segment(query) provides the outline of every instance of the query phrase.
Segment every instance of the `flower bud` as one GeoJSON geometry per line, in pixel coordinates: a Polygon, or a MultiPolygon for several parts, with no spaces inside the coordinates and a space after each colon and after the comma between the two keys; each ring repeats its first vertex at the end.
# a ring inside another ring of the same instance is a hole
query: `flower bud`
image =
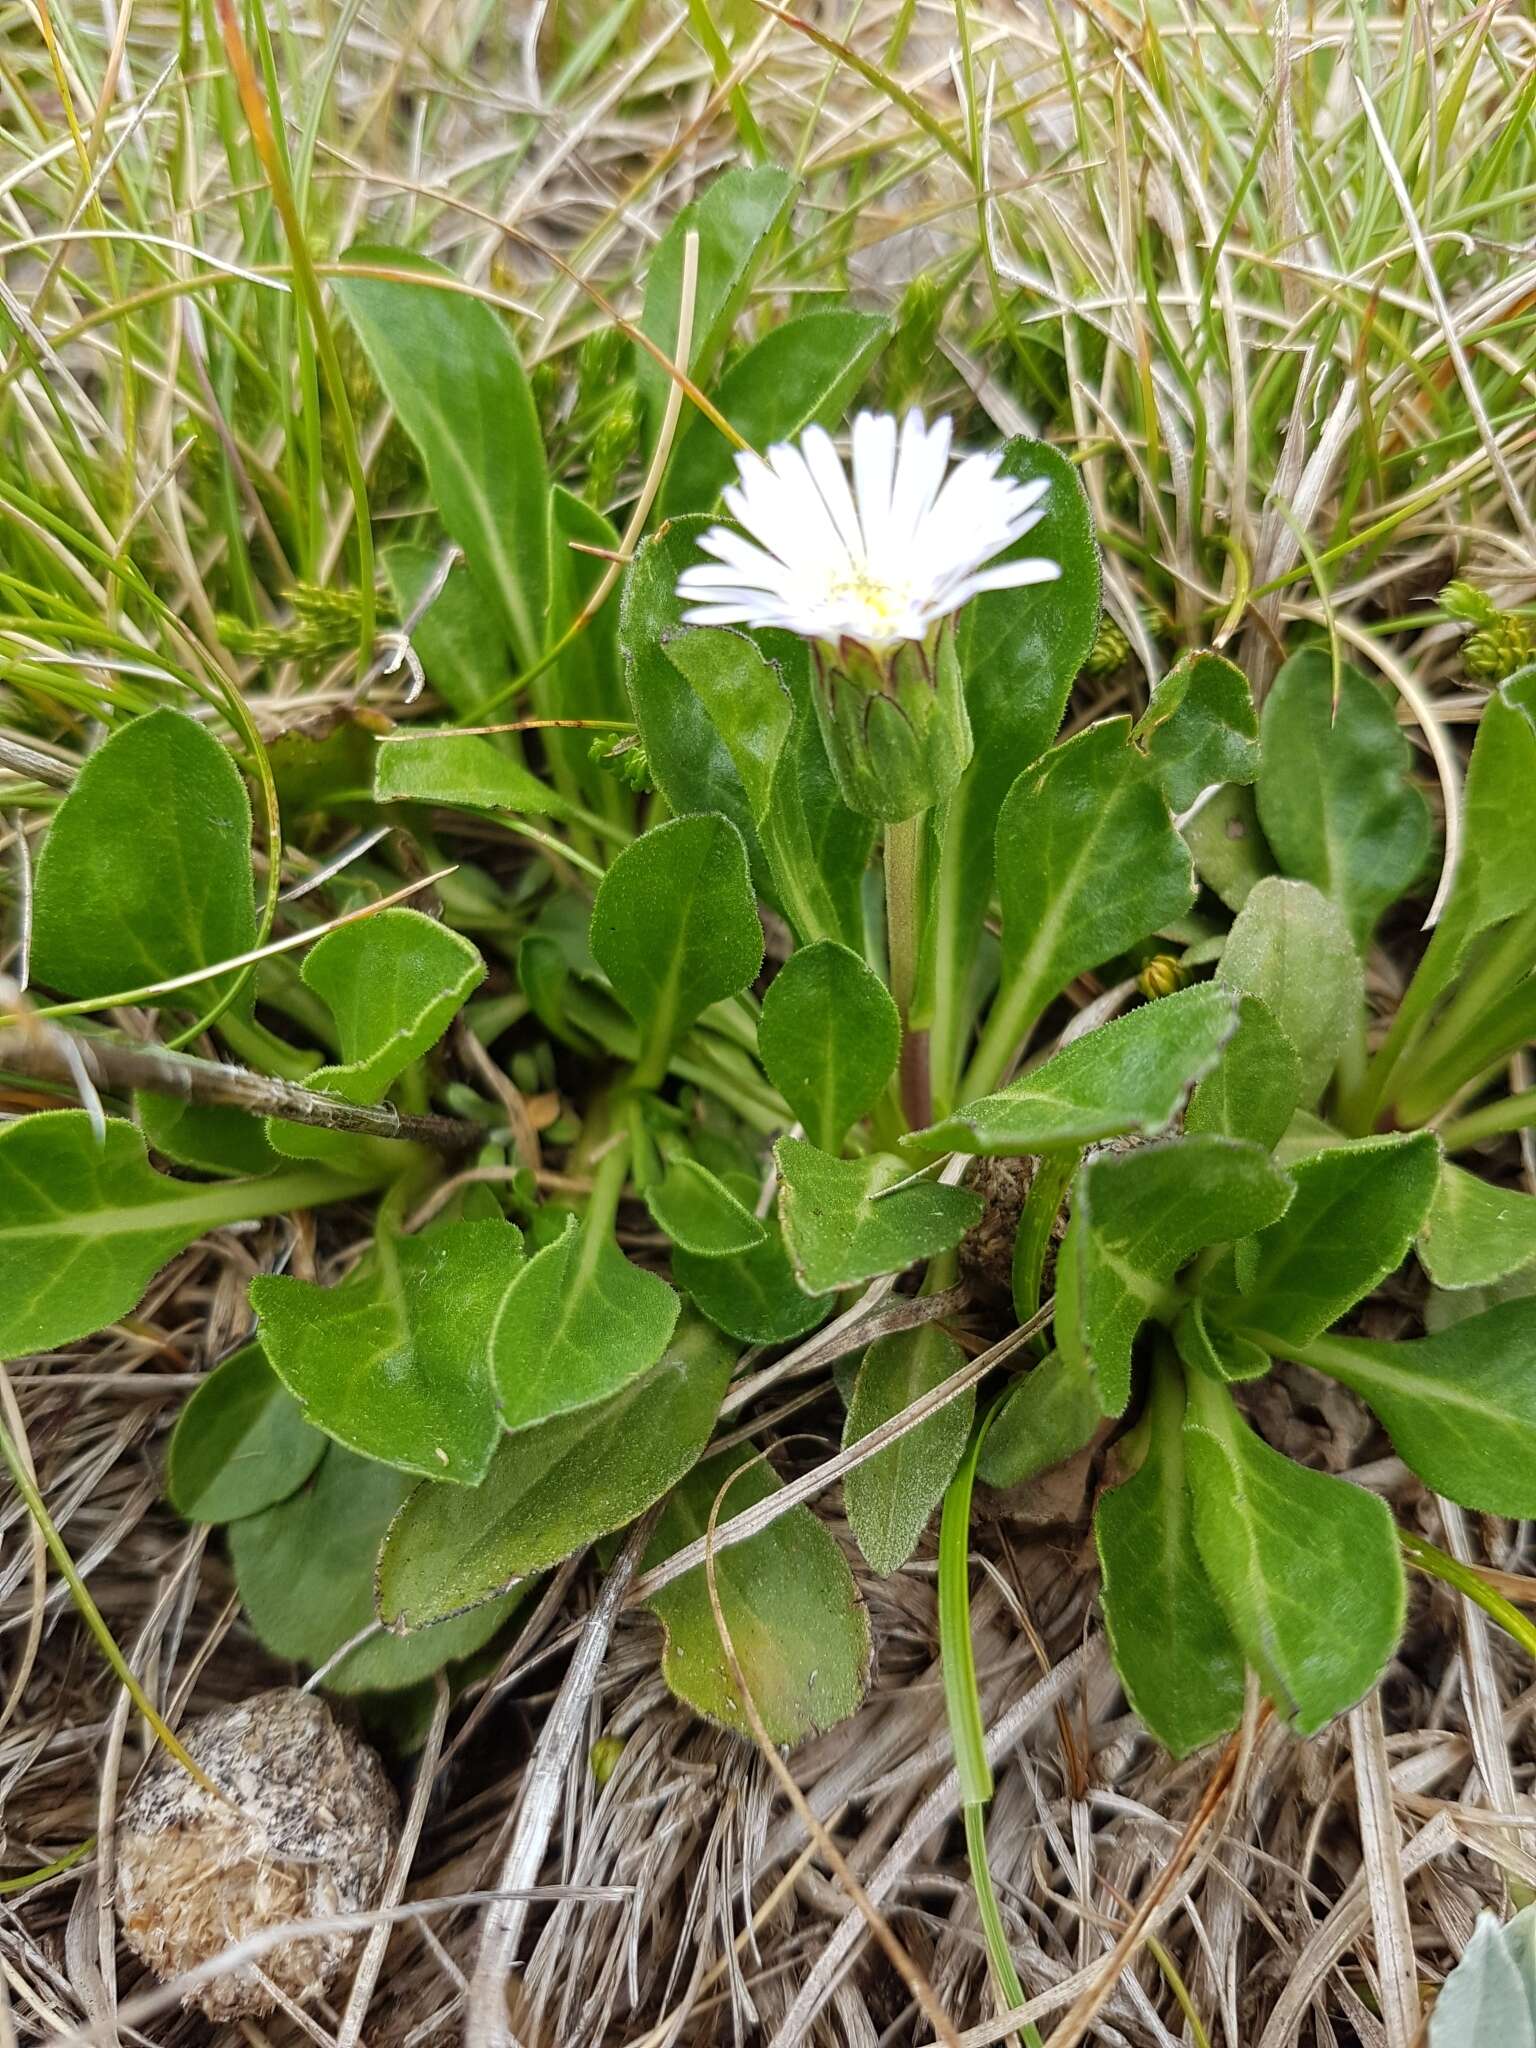
{"type": "Polygon", "coordinates": [[[952,621],[947,618],[926,641],[903,641],[881,651],[845,637],[835,648],[815,642],[815,702],[824,743],[844,800],[855,811],[889,824],[901,822],[929,809],[953,791],[971,757],[973,743],[952,621]]]}

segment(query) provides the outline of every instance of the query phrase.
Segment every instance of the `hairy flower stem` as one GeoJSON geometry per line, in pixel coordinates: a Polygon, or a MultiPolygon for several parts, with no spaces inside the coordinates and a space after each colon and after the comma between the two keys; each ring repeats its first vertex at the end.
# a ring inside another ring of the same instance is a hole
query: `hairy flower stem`
{"type": "Polygon", "coordinates": [[[931,1096],[927,1032],[913,1029],[910,1022],[915,1000],[921,939],[922,863],[926,816],[922,814],[885,827],[884,856],[890,986],[901,1019],[902,1033],[899,1084],[902,1110],[911,1129],[920,1129],[931,1121],[931,1096]]]}

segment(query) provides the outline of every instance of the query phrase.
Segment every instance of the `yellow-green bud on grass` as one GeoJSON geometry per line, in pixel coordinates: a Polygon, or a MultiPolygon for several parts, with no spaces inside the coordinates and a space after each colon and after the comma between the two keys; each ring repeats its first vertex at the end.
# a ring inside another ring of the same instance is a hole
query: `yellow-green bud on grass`
{"type": "Polygon", "coordinates": [[[880,651],[846,638],[835,648],[814,644],[816,708],[826,750],[845,802],[855,811],[886,823],[899,823],[931,808],[953,790],[971,759],[972,737],[952,622],[946,619],[928,641],[904,641],[880,651]]]}

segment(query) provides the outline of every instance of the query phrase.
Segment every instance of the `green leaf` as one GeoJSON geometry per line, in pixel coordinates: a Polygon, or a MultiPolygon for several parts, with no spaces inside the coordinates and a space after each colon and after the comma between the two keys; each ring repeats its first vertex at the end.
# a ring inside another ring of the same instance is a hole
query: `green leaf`
{"type": "MultiPolygon", "coordinates": [[[[883,1450],[848,1472],[844,1484],[845,1512],[869,1568],[884,1576],[899,1570],[913,1552],[964,1451],[974,1417],[975,1393],[971,1388],[883,1450]]],[[[842,1447],[850,1448],[873,1430],[898,1415],[964,1367],[966,1355],[955,1339],[931,1322],[875,1341],[863,1355],[845,1423],[842,1447]]]]}
{"type": "MultiPolygon", "coordinates": [[[[252,1629],[272,1654],[317,1668],[374,1622],[374,1574],[380,1546],[413,1482],[404,1474],[331,1444],[309,1484],[282,1503],[231,1524],[229,1542],[236,1583],[252,1629]]],[[[378,1633],[349,1652],[325,1678],[326,1690],[344,1694],[406,1687],[484,1646],[520,1601],[515,1593],[405,1637],[378,1633]]],[[[452,1496],[461,1504],[478,1497],[453,1487],[452,1496]]]]}
{"type": "Polygon", "coordinates": [[[1536,665],[1504,681],[1489,697],[1479,719],[1464,789],[1463,845],[1452,890],[1440,920],[1452,948],[1445,960],[1444,986],[1455,966],[1456,948],[1489,927],[1536,905],[1536,865],[1528,857],[1529,793],[1536,784],[1536,665]]]}
{"type": "Polygon", "coordinates": [[[1283,1216],[1238,1250],[1238,1296],[1218,1305],[1226,1319],[1261,1338],[1304,1343],[1327,1328],[1399,1266],[1426,1219],[1438,1183],[1441,1157],[1438,1141],[1431,1132],[1370,1138],[1330,1148],[1298,1161],[1289,1172],[1295,1195],[1283,1216]]]}
{"type": "Polygon", "coordinates": [[[1148,1004],[1076,1040],[1000,1092],[965,1105],[933,1127],[900,1139],[902,1151],[918,1159],[933,1159],[953,1150],[1011,1158],[1058,1147],[1073,1147],[1133,1133],[1155,1135],[1169,1128],[1199,1077],[1211,1070],[1237,1025],[1237,1004],[1231,992],[1206,982],[1148,1004]]]}
{"type": "MultiPolygon", "coordinates": [[[[767,165],[732,169],[714,179],[705,191],[677,214],[653,254],[646,277],[640,328],[668,359],[676,362],[685,244],[690,232],[698,235],[698,257],[691,342],[685,368],[696,382],[706,380],[725,346],[768,245],[789,214],[797,183],[787,172],[767,165]]],[[[655,440],[670,387],[670,378],[651,355],[636,344],[636,380],[655,440]]]]}
{"type": "Polygon", "coordinates": [[[1275,863],[1261,829],[1253,789],[1237,783],[1219,787],[1185,822],[1182,831],[1202,881],[1234,912],[1242,908],[1255,885],[1275,873],[1275,863]]]}
{"type": "Polygon", "coordinates": [[[802,1139],[784,1138],[774,1147],[781,1178],[780,1209],[785,1239],[798,1279],[808,1293],[820,1294],[885,1273],[899,1272],[922,1259],[953,1248],[982,1215],[983,1203],[967,1190],[915,1177],[908,1163],[884,1154],[840,1161],[802,1139]]]}
{"type": "Polygon", "coordinates": [[[1083,1363],[1054,1350],[1020,1380],[997,1409],[981,1448],[977,1473],[986,1484],[1000,1488],[1022,1485],[1082,1451],[1105,1421],[1094,1381],[1083,1363]]]}
{"type": "Polygon", "coordinates": [[[694,1159],[681,1158],[670,1161],[662,1181],[646,1190],[645,1200],[655,1222],[677,1246],[703,1257],[721,1257],[745,1252],[768,1242],[769,1230],[726,1185],[694,1159]]]}
{"type": "Polygon", "coordinates": [[[1271,1355],[1260,1346],[1208,1318],[1204,1302],[1198,1296],[1184,1305],[1171,1329],[1180,1360],[1192,1370],[1203,1372],[1220,1382],[1229,1383],[1264,1377],[1272,1367],[1271,1355]]]}
{"type": "Polygon", "coordinates": [[[259,1344],[249,1342],[202,1379],[179,1415],[167,1453],[166,1490],[174,1509],[190,1522],[227,1523],[260,1511],[289,1496],[308,1478],[328,1448],[325,1436],[305,1423],[300,1407],[271,1370],[259,1344]]]}
{"type": "Polygon", "coordinates": [[[671,657],[670,643],[686,634],[676,584],[684,568],[698,557],[698,538],[711,522],[701,516],[685,516],[668,522],[640,546],[621,584],[619,630],[628,696],[657,788],[675,814],[719,812],[729,818],[743,835],[757,867],[760,857],[751,804],[729,750],[695,691],[680,684],[681,673],[671,657]]]}
{"type": "Polygon", "coordinates": [[[523,1263],[521,1232],[502,1220],[444,1223],[412,1237],[378,1239],[372,1255],[338,1284],[326,1288],[284,1276],[259,1276],[251,1282],[250,1299],[260,1321],[260,1337],[273,1369],[302,1404],[308,1421],[354,1451],[409,1472],[471,1486],[484,1475],[500,1430],[491,1384],[490,1354],[493,1328],[523,1263]]]}
{"type": "Polygon", "coordinates": [[[1103,1577],[1100,1597],[1113,1660],[1131,1706],[1174,1757],[1183,1757],[1230,1731],[1241,1718],[1244,1693],[1244,1658],[1203,1565],[1195,1537],[1194,1508],[1185,1476],[1184,1395],[1179,1373],[1164,1365],[1154,1375],[1141,1464],[1128,1480],[1100,1495],[1093,1526],[1103,1577]]]}
{"type": "Polygon", "coordinates": [[[1094,1369],[1105,1414],[1122,1414],[1131,1393],[1131,1349],[1138,1330],[1148,1315],[1170,1313],[1175,1305],[1170,1284],[1182,1266],[1203,1249],[1232,1241],[1275,1221],[1291,1200],[1291,1185],[1258,1147],[1237,1140],[1202,1135],[1094,1157],[1081,1169],[1075,1189],[1072,1220],[1058,1261],[1056,1339],[1064,1353],[1085,1359],[1094,1369]]]}
{"type": "Polygon", "coordinates": [[[758,823],[769,879],[765,891],[791,924],[802,945],[826,938],[838,940],[860,953],[864,945],[863,885],[877,829],[873,820],[852,810],[845,802],[829,759],[813,700],[812,657],[806,642],[784,631],[763,630],[756,637],[775,664],[795,709],[792,727],[774,766],[768,807],[758,823]]]}
{"type": "Polygon", "coordinates": [[[1420,1260],[1437,1287],[1452,1289],[1486,1286],[1536,1262],[1536,1196],[1493,1184],[1445,1161],[1417,1247],[1420,1260]]]}
{"type": "Polygon", "coordinates": [[[1227,1041],[1213,1070],[1197,1087],[1189,1103],[1184,1128],[1190,1133],[1207,1132],[1249,1140],[1268,1150],[1277,1145],[1291,1123],[1302,1094],[1301,1059],[1266,1005],[1254,995],[1240,996],[1237,1029],[1227,1041]]]}
{"type": "Polygon", "coordinates": [[[1480,1913],[1467,1947],[1438,1994],[1429,2021],[1427,2048],[1536,2048],[1536,1956],[1533,1952],[1536,1910],[1527,1907],[1501,1927],[1490,1912],[1480,1913]]]}
{"type": "MultiPolygon", "coordinates": [[[[861,1703],[872,1657],[868,1619],[847,1563],[829,1531],[808,1507],[795,1506],[754,1537],[720,1551],[714,1562],[715,1587],[737,1661],[771,1742],[788,1746],[849,1716],[861,1703]]],[[[648,1601],[666,1631],[663,1672],[673,1692],[697,1711],[744,1735],[751,1730],[714,1617],[704,1566],[698,1566],[648,1601]]],[[[647,1570],[707,1533],[710,1512],[724,1480],[745,1465],[751,1468],[728,1490],[719,1519],[727,1520],[780,1490],[778,1479],[747,1445],[696,1466],[667,1504],[644,1560],[647,1570]]]]}
{"type": "Polygon", "coordinates": [[[660,1361],[673,1335],[681,1306],[677,1294],[663,1280],[630,1262],[610,1237],[582,1228],[572,1216],[560,1237],[537,1252],[515,1279],[497,1319],[492,1338],[493,1373],[503,1425],[514,1431],[605,1400],[660,1361]]]}
{"type": "Polygon", "coordinates": [[[391,1627],[417,1628],[483,1600],[633,1520],[682,1477],[707,1444],[733,1365],[734,1350],[702,1321],[688,1317],[657,1367],[603,1403],[546,1421],[503,1438],[484,1480],[473,1492],[429,1483],[414,1490],[390,1528],[378,1560],[378,1612],[391,1627]]]}
{"type": "Polygon", "coordinates": [[[334,929],[311,946],[303,961],[302,981],[324,999],[336,1021],[344,1064],[318,1069],[309,1082],[358,1104],[379,1102],[402,1073],[438,1041],[470,993],[485,978],[486,968],[474,945],[447,926],[411,909],[391,908],[334,929]]]}
{"type": "Polygon", "coordinates": [[[1305,1362],[1349,1387],[1375,1412],[1405,1462],[1434,1490],[1474,1510],[1522,1519],[1536,1515],[1536,1298],[1511,1300],[1433,1335],[1400,1343],[1328,1336],[1296,1349],[1305,1362]]]}
{"type": "Polygon", "coordinates": [[[232,1183],[195,1185],[170,1179],[149,1167],[143,1134],[124,1120],[108,1118],[99,1134],[85,1110],[61,1110],[30,1115],[0,1127],[0,1358],[14,1358],[66,1344],[129,1314],[160,1266],[213,1227],[336,1196],[357,1185],[310,1169],[232,1183]]]}
{"type": "Polygon", "coordinates": [[[935,1083],[941,1100],[953,1100],[968,1021],[962,1003],[991,897],[998,817],[1012,784],[1049,746],[1060,726],[1070,688],[1096,636],[1100,618],[1101,571],[1092,515],[1077,469],[1059,450],[1020,436],[1005,445],[998,473],[1018,482],[1050,481],[1043,518],[1009,553],[1053,559],[1063,568],[1059,579],[1043,585],[984,593],[965,607],[957,620],[957,648],[973,735],[973,758],[947,806],[934,909],[935,979],[939,1006],[934,1037],[935,1083]]]}
{"type": "MultiPolygon", "coordinates": [[[[230,754],[201,724],[179,712],[162,708],[121,726],[89,757],[51,822],[37,865],[32,906],[31,976],[34,983],[68,997],[87,1000],[171,979],[246,953],[256,942],[249,798],[230,754]]],[[[232,984],[228,973],[166,997],[176,1007],[208,1009],[232,984]]]]}
{"type": "Polygon", "coordinates": [[[794,721],[795,708],[777,670],[747,634],[723,627],[692,627],[666,641],[666,655],[702,703],[714,728],[726,745],[748,799],[754,823],[759,829],[770,806],[775,771],[794,721]]]}
{"type": "Polygon", "coordinates": [[[549,485],[537,413],[518,355],[503,320],[442,268],[405,249],[355,244],[347,263],[410,273],[412,281],[343,274],[331,282],[400,423],[420,453],[433,504],[483,592],[497,605],[503,630],[525,668],[542,652],[549,587],[549,485]]]}
{"type": "Polygon", "coordinates": [[[1359,959],[1341,910],[1309,883],[1275,878],[1260,881],[1251,891],[1227,939],[1218,970],[1218,980],[1262,1000],[1301,1060],[1303,1106],[1315,1103],[1326,1086],[1342,1050],[1363,1013],[1363,980],[1359,959]]]}
{"type": "Polygon", "coordinates": [[[278,1156],[266,1139],[261,1119],[233,1107],[190,1102],[182,1098],[137,1092],[133,1096],[134,1117],[149,1146],[175,1164],[218,1176],[263,1174],[278,1165],[278,1156]]]}
{"type": "Polygon", "coordinates": [[[1397,1538],[1386,1503],[1364,1489],[1293,1463],[1262,1442],[1243,1422],[1225,1391],[1201,1374],[1189,1377],[1185,1451],[1198,1550],[1234,1634],[1278,1711],[1308,1735],[1357,1702],[1377,1681],[1398,1646],[1406,1599],[1397,1538]]]}
{"type": "Polygon", "coordinates": [[[1130,721],[1117,717],[1091,726],[1056,748],[1013,784],[997,824],[997,878],[1003,918],[1002,982],[984,1045],[991,1045],[999,1068],[1051,1000],[1079,974],[1109,959],[1185,912],[1195,895],[1189,852],[1172,826],[1165,802],[1140,753],[1129,743],[1130,721]]]}
{"type": "Polygon", "coordinates": [[[520,816],[567,815],[571,807],[559,793],[486,738],[438,729],[396,735],[379,744],[375,752],[374,791],[379,802],[413,802],[494,814],[503,813],[520,816]]]}
{"type": "Polygon", "coordinates": [[[900,1018],[885,984],[856,953],[835,941],[824,940],[797,950],[774,978],[764,996],[758,1034],[759,1052],[765,1071],[815,1146],[835,1153],[851,1126],[876,1105],[895,1071],[900,1049],[900,1018]]]}
{"type": "Polygon", "coordinates": [[[680,817],[653,828],[618,854],[597,891],[589,929],[592,951],[624,1007],[640,1028],[643,1048],[635,1079],[637,1086],[655,1086],[677,1041],[706,1008],[749,987],[762,965],[763,943],[743,840],[727,819],[716,814],[680,817]]]}
{"type": "MultiPolygon", "coordinates": [[[[629,720],[630,710],[622,678],[618,641],[617,607],[604,601],[569,642],[557,663],[532,680],[529,707],[541,717],[629,720]]],[[[600,511],[558,485],[551,496],[552,576],[548,638],[552,646],[593,599],[609,565],[589,549],[620,553],[620,538],[611,521],[600,511]]],[[[627,827],[632,815],[632,799],[612,775],[589,758],[594,736],[590,731],[547,729],[539,735],[541,750],[561,788],[574,797],[584,794],[592,808],[627,827]]]]}
{"type": "Polygon", "coordinates": [[[776,1218],[766,1242],[745,1253],[726,1257],[702,1257],[677,1249],[672,1258],[673,1279],[713,1324],[742,1341],[763,1344],[783,1344],[808,1333],[824,1321],[835,1303],[832,1294],[812,1298],[798,1282],[776,1218]]]}
{"type": "MultiPolygon", "coordinates": [[[[762,450],[774,443],[795,440],[813,422],[832,427],[840,419],[890,335],[890,322],[882,317],[839,308],[807,312],[775,326],[732,364],[710,393],[719,409],[751,448],[762,450]]],[[[705,416],[692,409],[673,455],[661,497],[663,514],[709,510],[736,473],[734,448],[705,416]]]]}
{"type": "MultiPolygon", "coordinates": [[[[410,639],[432,689],[448,708],[466,722],[476,722],[488,700],[499,697],[511,678],[511,657],[499,607],[461,559],[453,565],[439,591],[411,629],[410,639]]],[[[419,602],[440,573],[442,548],[406,541],[381,550],[380,561],[401,619],[412,617],[419,602]]]]}
{"type": "Polygon", "coordinates": [[[1431,819],[1424,798],[1408,779],[1412,753],[1386,694],[1357,668],[1344,663],[1336,674],[1327,649],[1310,648],[1291,656],[1275,677],[1265,701],[1256,805],[1269,843],[1286,874],[1309,882],[1341,907],[1356,943],[1364,948],[1382,912],[1418,880],[1428,857],[1431,819]]]}
{"type": "Polygon", "coordinates": [[[1206,788],[1223,783],[1251,784],[1259,768],[1259,726],[1247,677],[1232,662],[1210,651],[1189,652],[1158,682],[1136,730],[1172,811],[1185,812],[1206,788]]]}

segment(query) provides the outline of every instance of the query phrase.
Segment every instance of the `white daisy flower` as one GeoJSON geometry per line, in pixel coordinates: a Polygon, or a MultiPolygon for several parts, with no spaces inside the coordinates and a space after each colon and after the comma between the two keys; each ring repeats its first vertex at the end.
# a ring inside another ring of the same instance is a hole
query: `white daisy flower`
{"type": "Polygon", "coordinates": [[[676,586],[690,624],[783,628],[829,646],[852,640],[880,657],[904,643],[924,641],[935,626],[982,592],[1054,580],[1061,565],[1045,558],[994,561],[1043,518],[1047,480],[1019,483],[998,474],[999,453],[974,454],[951,464],[952,421],[943,416],[930,427],[914,409],[899,429],[893,415],[859,414],[852,429],[852,485],[830,437],[820,426],[807,429],[797,446],[777,444],[763,458],[749,452],[737,456],[740,481],[722,494],[742,533],[717,525],[701,536],[700,547],[714,560],[687,568],[676,586]]]}

